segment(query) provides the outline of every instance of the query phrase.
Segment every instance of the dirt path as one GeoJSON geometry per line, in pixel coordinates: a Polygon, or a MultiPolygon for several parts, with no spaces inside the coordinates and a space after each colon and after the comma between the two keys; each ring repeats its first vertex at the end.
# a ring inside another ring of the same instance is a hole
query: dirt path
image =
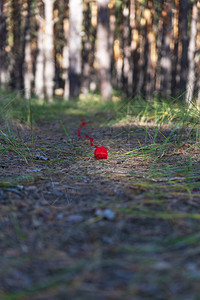
{"type": "MultiPolygon", "coordinates": [[[[153,299],[199,299],[200,289],[199,282],[200,278],[199,187],[187,190],[187,169],[173,169],[176,165],[184,166],[187,158],[169,153],[158,153],[162,159],[153,162],[151,157],[122,155],[130,150],[138,148],[138,143],[143,145],[145,138],[145,129],[140,127],[123,126],[103,127],[100,122],[91,122],[83,131],[95,138],[95,144],[107,147],[110,159],[99,161],[92,156],[94,150],[86,139],[77,137],[77,131],[80,121],[80,116],[63,119],[66,135],[60,121],[44,122],[34,129],[33,135],[26,129],[19,126],[17,144],[8,146],[1,138],[4,151],[1,150],[0,181],[0,299],[57,300],[88,299],[153,299]],[[169,173],[171,177],[169,184],[169,173]]],[[[197,183],[200,172],[198,160],[193,167],[197,183]]],[[[150,142],[152,136],[149,132],[146,143],[150,142]]]]}

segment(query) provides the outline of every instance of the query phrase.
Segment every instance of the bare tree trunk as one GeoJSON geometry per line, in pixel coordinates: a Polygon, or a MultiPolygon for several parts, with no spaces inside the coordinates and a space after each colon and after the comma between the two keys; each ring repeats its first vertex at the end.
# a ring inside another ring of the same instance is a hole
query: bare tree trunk
{"type": "Polygon", "coordinates": [[[180,71],[179,54],[179,43],[180,29],[179,25],[180,13],[180,1],[182,0],[175,0],[174,14],[173,19],[173,49],[172,64],[172,68],[171,87],[171,96],[174,97],[178,96],[179,85],[180,81],[180,71]]]}
{"type": "Polygon", "coordinates": [[[110,0],[109,3],[109,27],[109,46],[111,61],[111,76],[112,82],[114,77],[115,79],[116,75],[116,68],[114,56],[114,47],[115,35],[116,23],[115,6],[116,0],[110,0]]]}
{"type": "Polygon", "coordinates": [[[152,58],[153,54],[152,52],[153,46],[155,42],[155,38],[153,30],[153,12],[152,14],[153,6],[153,1],[151,0],[147,0],[147,8],[144,12],[144,16],[146,20],[145,33],[145,38],[144,59],[144,66],[143,64],[144,72],[143,95],[147,97],[147,99],[151,99],[155,84],[155,69],[153,65],[152,58]]]}
{"type": "Polygon", "coordinates": [[[98,79],[98,75],[96,71],[97,67],[96,48],[97,32],[98,14],[98,9],[97,0],[91,0],[91,43],[90,62],[90,72],[91,80],[90,85],[90,89],[93,93],[96,90],[97,86],[98,79]]]}
{"type": "Polygon", "coordinates": [[[169,0],[164,2],[162,10],[163,24],[163,31],[162,52],[161,64],[162,74],[162,84],[161,88],[163,96],[166,98],[168,98],[171,92],[171,71],[172,67],[171,62],[171,52],[170,48],[172,28],[172,5],[171,0],[169,0]]]}
{"type": "Polygon", "coordinates": [[[200,107],[200,75],[199,77],[200,71],[200,39],[200,4],[198,0],[197,4],[198,10],[198,14],[197,29],[196,46],[198,50],[195,56],[196,62],[195,60],[196,66],[195,65],[196,72],[197,82],[196,84],[197,94],[197,98],[196,102],[199,109],[200,107]]]}
{"type": "Polygon", "coordinates": [[[44,54],[45,58],[45,68],[44,72],[45,84],[45,95],[48,100],[51,101],[53,100],[54,82],[55,70],[54,61],[54,57],[53,53],[54,49],[54,36],[53,27],[54,25],[53,16],[54,0],[44,0],[45,6],[45,50],[44,54]]]}
{"type": "Polygon", "coordinates": [[[69,71],[70,93],[70,98],[74,98],[78,97],[80,93],[81,81],[81,52],[82,40],[81,36],[82,28],[82,0],[70,0],[69,3],[70,26],[69,50],[69,71]]]}
{"type": "Polygon", "coordinates": [[[180,16],[181,14],[180,23],[181,38],[182,50],[181,61],[180,80],[180,90],[182,97],[182,98],[186,98],[182,96],[185,94],[186,90],[186,86],[188,70],[188,0],[181,0],[180,3],[180,16]]]}
{"type": "Polygon", "coordinates": [[[124,4],[122,13],[123,15],[123,28],[122,32],[123,46],[123,57],[122,76],[122,80],[123,90],[127,97],[128,96],[130,95],[130,90],[132,78],[131,71],[130,60],[131,56],[130,37],[130,24],[129,20],[130,14],[130,2],[129,0],[125,0],[123,4],[124,4]]]}
{"type": "Polygon", "coordinates": [[[155,86],[156,92],[158,95],[162,95],[162,89],[161,87],[162,77],[161,62],[163,53],[162,45],[163,47],[163,16],[164,10],[163,12],[164,4],[164,0],[162,0],[160,4],[161,6],[161,11],[159,14],[158,26],[157,41],[157,50],[158,58],[156,68],[156,81],[155,86]]]}
{"type": "Polygon", "coordinates": [[[118,39],[117,38],[114,42],[114,58],[116,73],[114,80],[114,84],[118,89],[122,89],[122,69],[123,65],[122,50],[120,46],[120,40],[118,39]]]}
{"type": "Polygon", "coordinates": [[[111,59],[109,49],[109,25],[108,4],[109,0],[98,0],[98,18],[97,39],[97,50],[98,70],[100,86],[100,93],[103,99],[109,99],[111,96],[112,89],[111,82],[111,59]]]}
{"type": "Polygon", "coordinates": [[[14,0],[11,2],[12,8],[12,30],[13,38],[12,53],[12,57],[13,63],[12,61],[11,81],[11,86],[18,91],[22,89],[23,85],[22,73],[22,69],[21,67],[23,63],[22,51],[21,34],[21,0],[14,0]]]}
{"type": "Polygon", "coordinates": [[[67,2],[67,7],[65,7],[65,0],[64,0],[65,14],[63,23],[64,37],[64,41],[65,41],[63,49],[63,70],[64,88],[64,93],[63,97],[65,100],[69,100],[69,26],[70,28],[69,21],[69,6],[67,2]]]}
{"type": "Polygon", "coordinates": [[[7,58],[7,57],[5,49],[7,41],[7,31],[6,20],[6,16],[4,12],[4,1],[2,0],[0,4],[0,86],[1,88],[5,88],[6,87],[6,83],[8,79],[7,66],[7,62],[6,64],[7,58]]]}
{"type": "Polygon", "coordinates": [[[139,79],[139,32],[137,18],[137,9],[136,0],[131,0],[130,3],[130,18],[131,38],[131,55],[132,61],[133,63],[131,67],[132,77],[132,95],[133,97],[136,96],[137,92],[137,88],[139,79]]]}
{"type": "MultiPolygon", "coordinates": [[[[39,8],[38,10],[38,16],[37,14],[38,20],[38,25],[39,27],[37,33],[37,55],[36,62],[35,81],[35,92],[36,96],[42,99],[44,99],[44,22],[43,18],[40,17],[39,8]]],[[[41,14],[43,17],[43,7],[41,7],[41,14]]]]}
{"type": "Polygon", "coordinates": [[[196,43],[197,29],[198,11],[197,4],[197,0],[195,0],[193,4],[192,13],[192,17],[190,35],[190,39],[188,53],[189,63],[188,76],[187,80],[186,99],[186,103],[189,104],[192,102],[193,102],[193,97],[195,82],[195,57],[196,43]]]}
{"type": "Polygon", "coordinates": [[[83,46],[82,55],[82,72],[83,76],[82,81],[82,92],[86,95],[88,94],[90,85],[90,54],[92,47],[90,38],[91,26],[91,17],[90,2],[89,0],[85,0],[84,3],[84,12],[83,10],[84,18],[83,22],[84,26],[83,46]]]}
{"type": "Polygon", "coordinates": [[[25,49],[24,68],[24,81],[25,97],[26,99],[30,99],[31,95],[31,82],[33,77],[32,70],[32,66],[31,49],[31,45],[30,24],[30,18],[31,4],[31,0],[27,0],[27,12],[25,28],[25,49]]]}

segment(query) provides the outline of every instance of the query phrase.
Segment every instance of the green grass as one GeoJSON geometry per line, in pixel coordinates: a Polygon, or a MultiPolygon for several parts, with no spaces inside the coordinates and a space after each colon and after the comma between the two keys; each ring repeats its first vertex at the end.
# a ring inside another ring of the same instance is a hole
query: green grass
{"type": "Polygon", "coordinates": [[[44,100],[33,98],[28,103],[19,93],[15,92],[5,93],[5,91],[0,91],[1,108],[0,113],[1,118],[14,118],[26,122],[31,119],[35,122],[43,120],[51,120],[57,118],[58,116],[68,114],[92,115],[100,113],[105,113],[109,118],[105,121],[108,125],[109,121],[115,122],[123,120],[128,122],[132,117],[136,118],[138,121],[146,123],[153,122],[158,128],[162,125],[171,123],[176,124],[180,123],[179,126],[189,126],[196,127],[199,122],[200,110],[194,105],[187,107],[177,99],[171,99],[167,100],[163,99],[154,99],[151,101],[147,101],[140,96],[133,99],[126,100],[121,98],[120,93],[115,92],[114,95],[110,101],[102,101],[101,97],[97,94],[90,94],[87,96],[81,96],[80,99],[76,99],[72,101],[66,101],[61,98],[55,98],[53,103],[49,104],[44,100]]]}

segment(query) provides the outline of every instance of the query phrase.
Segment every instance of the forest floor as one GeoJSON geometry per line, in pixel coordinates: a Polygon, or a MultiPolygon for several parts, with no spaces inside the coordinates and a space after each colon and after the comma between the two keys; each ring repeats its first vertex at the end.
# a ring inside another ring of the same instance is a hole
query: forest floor
{"type": "Polygon", "coordinates": [[[200,299],[200,163],[200,143],[187,139],[187,129],[181,132],[182,141],[178,148],[176,141],[179,128],[175,130],[168,125],[156,133],[156,128],[151,124],[147,127],[136,122],[133,118],[126,122],[105,123],[111,116],[103,112],[88,116],[83,114],[60,115],[57,119],[37,122],[32,129],[16,121],[12,121],[9,128],[1,122],[0,194],[0,299],[18,300],[89,300],[118,299],[129,300],[146,299],[159,300],[171,299],[177,300],[200,299]],[[94,144],[108,148],[108,160],[98,160],[94,159],[94,149],[84,137],[78,138],[77,132],[83,117],[89,124],[82,129],[82,135],[87,134],[94,138],[94,144]]]}

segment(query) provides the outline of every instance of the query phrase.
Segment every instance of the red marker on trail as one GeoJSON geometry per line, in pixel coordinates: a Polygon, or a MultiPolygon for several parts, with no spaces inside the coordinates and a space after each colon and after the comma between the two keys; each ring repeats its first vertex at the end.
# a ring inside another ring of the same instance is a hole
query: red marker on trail
{"type": "MultiPolygon", "coordinates": [[[[90,139],[90,145],[96,148],[94,152],[94,154],[95,158],[99,160],[102,159],[107,159],[108,155],[107,149],[105,147],[101,146],[99,146],[99,147],[93,144],[93,138],[89,137],[91,136],[86,135],[85,137],[90,139]]],[[[81,137],[81,130],[83,127],[83,126],[87,125],[87,122],[83,121],[81,124],[79,129],[78,130],[78,137],[81,137]]]]}
{"type": "Polygon", "coordinates": [[[105,147],[101,146],[99,147],[97,147],[94,152],[95,158],[98,159],[107,159],[108,155],[107,149],[105,147]]]}

